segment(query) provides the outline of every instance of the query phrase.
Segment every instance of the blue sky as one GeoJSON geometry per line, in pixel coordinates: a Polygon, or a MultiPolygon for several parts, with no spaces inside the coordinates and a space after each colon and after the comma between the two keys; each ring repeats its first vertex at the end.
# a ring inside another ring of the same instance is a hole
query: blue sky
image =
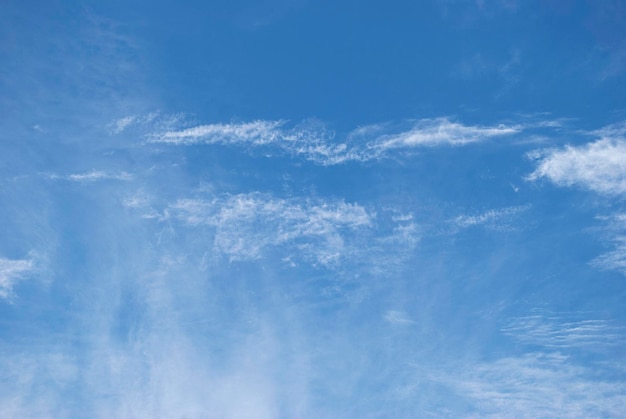
{"type": "Polygon", "coordinates": [[[164,3],[160,1],[8,1],[0,6],[0,414],[9,418],[207,418],[620,417],[626,408],[626,209],[626,7],[622,1],[433,0],[418,2],[267,0],[164,3]]]}

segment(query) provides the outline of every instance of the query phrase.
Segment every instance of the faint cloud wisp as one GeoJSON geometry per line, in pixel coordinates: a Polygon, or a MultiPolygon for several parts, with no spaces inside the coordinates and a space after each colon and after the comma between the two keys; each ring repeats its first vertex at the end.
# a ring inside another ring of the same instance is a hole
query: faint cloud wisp
{"type": "MultiPolygon", "coordinates": [[[[464,124],[445,118],[415,120],[408,128],[395,129],[389,124],[377,124],[361,127],[349,132],[343,140],[336,137],[334,133],[319,122],[311,121],[289,128],[286,121],[257,121],[241,123],[199,125],[178,129],[170,127],[147,134],[147,144],[160,144],[176,146],[187,146],[201,144],[217,144],[244,147],[249,149],[260,148],[275,148],[293,156],[300,156],[315,163],[326,166],[339,164],[351,161],[367,161],[404,155],[409,150],[423,147],[448,146],[461,146],[485,141],[493,138],[518,134],[525,128],[519,125],[474,126],[464,124]]],[[[117,123],[125,124],[127,120],[121,119],[117,123]]]]}
{"type": "Polygon", "coordinates": [[[13,288],[15,283],[23,278],[33,271],[34,267],[34,261],[29,259],[20,259],[14,260],[12,259],[0,258],[0,298],[5,300],[10,298],[13,293],[13,288]]]}

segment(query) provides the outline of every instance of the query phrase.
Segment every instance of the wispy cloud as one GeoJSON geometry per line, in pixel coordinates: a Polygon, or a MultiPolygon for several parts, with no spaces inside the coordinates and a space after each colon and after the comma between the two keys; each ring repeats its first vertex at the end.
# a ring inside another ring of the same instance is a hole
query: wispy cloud
{"type": "Polygon", "coordinates": [[[591,264],[601,269],[610,270],[616,270],[626,274],[626,236],[621,236],[614,239],[615,245],[614,249],[599,256],[590,262],[591,264]]]}
{"type": "Polygon", "coordinates": [[[599,129],[586,132],[587,134],[601,138],[624,138],[626,135],[626,121],[611,124],[603,127],[599,129]]]}
{"type": "Polygon", "coordinates": [[[132,179],[132,175],[126,172],[116,172],[118,173],[96,170],[89,171],[91,172],[78,173],[66,175],[52,174],[47,174],[47,178],[54,180],[62,180],[76,182],[82,182],[86,183],[104,180],[114,180],[127,181],[132,179]]]}
{"type": "Polygon", "coordinates": [[[49,340],[35,348],[22,347],[20,351],[9,352],[3,347],[0,365],[0,377],[12,385],[4,387],[0,395],[0,411],[3,417],[20,417],[63,418],[74,417],[78,408],[63,402],[65,396],[79,387],[90,399],[81,404],[80,411],[90,410],[90,417],[99,418],[119,417],[145,419],[159,417],[275,418],[285,415],[289,417],[304,417],[303,412],[311,409],[307,402],[310,391],[307,387],[312,375],[309,369],[306,349],[299,347],[298,339],[290,333],[278,335],[268,327],[254,327],[254,332],[245,334],[240,342],[224,343],[228,329],[218,336],[229,349],[228,354],[221,354],[222,363],[218,366],[214,360],[221,355],[214,352],[207,356],[207,345],[197,345],[181,331],[181,325],[175,323],[165,332],[153,321],[165,311],[171,315],[173,307],[160,307],[161,313],[144,313],[149,319],[127,342],[117,340],[108,335],[107,330],[98,330],[98,319],[90,318],[98,334],[86,331],[80,338],[90,342],[90,348],[54,345],[49,340]]]}
{"type": "Polygon", "coordinates": [[[286,136],[284,132],[281,128],[285,123],[284,121],[254,121],[254,122],[235,124],[219,124],[201,125],[177,131],[170,131],[154,135],[150,142],[163,143],[177,145],[185,145],[201,143],[206,144],[213,144],[217,143],[230,144],[236,144],[240,143],[254,145],[263,145],[273,143],[279,140],[285,140],[286,136]]]}
{"type": "Polygon", "coordinates": [[[125,130],[125,129],[131,125],[137,120],[137,116],[128,116],[119,119],[110,124],[111,131],[115,134],[119,134],[125,130]]]}
{"type": "Polygon", "coordinates": [[[526,178],[531,181],[535,181],[544,177],[559,186],[579,186],[600,193],[610,195],[620,195],[626,192],[626,142],[622,139],[605,138],[582,146],[567,146],[561,149],[544,150],[528,155],[537,160],[537,168],[526,178]]]}
{"type": "Polygon", "coordinates": [[[286,128],[286,121],[264,121],[260,120],[246,123],[214,124],[194,126],[180,130],[171,130],[149,134],[148,143],[176,145],[211,144],[232,145],[252,149],[262,147],[279,150],[294,156],[301,156],[308,160],[325,165],[331,165],[354,159],[359,159],[359,156],[350,153],[346,144],[334,142],[334,132],[328,130],[320,123],[304,123],[292,128],[286,128]]]}
{"type": "Polygon", "coordinates": [[[214,244],[215,250],[226,255],[232,260],[258,259],[268,248],[288,244],[306,256],[323,265],[332,264],[342,257],[347,250],[345,243],[348,234],[371,228],[374,215],[358,204],[351,204],[340,201],[332,203],[277,199],[256,193],[223,196],[210,199],[181,199],[165,209],[164,217],[176,219],[192,226],[208,226],[214,230],[214,244]]]}
{"type": "Polygon", "coordinates": [[[107,124],[107,127],[110,135],[116,135],[125,134],[132,129],[145,129],[149,127],[156,127],[160,130],[164,131],[170,129],[175,129],[175,127],[179,127],[184,117],[180,114],[163,115],[159,112],[151,112],[143,115],[128,115],[117,119],[107,124]]]}
{"type": "Polygon", "coordinates": [[[485,212],[473,215],[461,215],[455,218],[452,222],[458,227],[463,228],[467,228],[481,225],[494,230],[510,230],[514,228],[513,224],[516,217],[530,208],[530,205],[524,205],[522,206],[514,206],[489,210],[485,212]]]}
{"type": "Polygon", "coordinates": [[[34,261],[30,259],[20,259],[14,260],[12,259],[0,258],[0,298],[5,299],[10,298],[13,293],[13,289],[15,282],[22,279],[32,272],[34,265],[34,261]]]}
{"type": "Polygon", "coordinates": [[[600,216],[596,218],[604,221],[607,225],[601,230],[606,230],[607,234],[607,241],[611,243],[613,249],[599,256],[591,261],[591,265],[604,270],[615,270],[626,274],[626,214],[620,213],[609,216],[600,216]]]}
{"type": "Polygon", "coordinates": [[[0,364],[0,375],[3,381],[11,382],[11,386],[4,386],[0,396],[0,411],[3,417],[37,417],[46,418],[55,417],[60,418],[72,416],[68,412],[67,403],[60,402],[60,394],[67,391],[72,386],[79,375],[79,368],[72,356],[51,342],[47,342],[39,348],[23,347],[17,352],[8,352],[5,345],[2,349],[2,360],[0,364]],[[36,399],[28,396],[34,392],[38,393],[36,399]]]}
{"type": "MultiPolygon", "coordinates": [[[[626,123],[620,122],[595,130],[582,132],[585,134],[601,138],[593,142],[579,146],[569,146],[559,149],[540,150],[530,153],[529,157],[537,161],[537,167],[526,179],[530,181],[535,181],[544,178],[559,186],[567,187],[578,186],[614,198],[622,198],[626,190],[626,123]]],[[[616,270],[626,273],[626,237],[624,233],[626,226],[624,213],[607,217],[600,217],[608,220],[610,234],[608,240],[613,243],[614,248],[591,261],[591,264],[601,269],[616,270]]]]}
{"type": "Polygon", "coordinates": [[[384,318],[388,323],[399,325],[408,325],[415,324],[415,321],[410,318],[404,313],[400,311],[394,310],[390,310],[385,313],[384,318]]]}
{"type": "Polygon", "coordinates": [[[522,126],[509,126],[505,125],[489,126],[470,126],[444,118],[438,118],[434,119],[426,119],[417,121],[412,128],[407,131],[395,134],[386,134],[377,138],[370,144],[370,148],[379,148],[383,150],[389,149],[418,147],[425,146],[452,145],[457,146],[484,141],[494,137],[504,136],[518,133],[522,130],[522,126]]]}
{"type": "Polygon", "coordinates": [[[429,371],[427,375],[434,381],[447,387],[455,393],[464,406],[469,405],[473,413],[472,417],[618,417],[626,400],[626,384],[622,381],[605,378],[624,374],[619,360],[610,363],[592,356],[594,352],[623,346],[626,335],[624,328],[606,320],[589,318],[586,312],[554,313],[535,311],[531,315],[511,318],[501,330],[504,335],[513,339],[517,344],[531,346],[534,350],[517,356],[499,357],[493,360],[458,364],[448,370],[429,371]],[[580,353],[590,355],[581,358],[580,353]]]}
{"type": "Polygon", "coordinates": [[[474,414],[468,417],[546,417],[551,418],[608,417],[620,417],[623,412],[623,407],[626,403],[626,386],[623,382],[599,379],[594,368],[577,365],[570,357],[557,353],[546,353],[536,352],[517,357],[502,358],[493,362],[461,367],[454,374],[438,375],[436,380],[450,387],[467,403],[473,408],[474,414]]]}
{"type": "Polygon", "coordinates": [[[559,313],[548,315],[540,314],[514,318],[510,320],[506,326],[501,329],[504,334],[511,337],[516,341],[523,344],[538,345],[550,348],[572,348],[593,347],[597,348],[608,345],[623,345],[626,337],[626,329],[605,320],[584,318],[583,313],[559,313]]]}
{"type": "Polygon", "coordinates": [[[210,257],[225,257],[230,261],[248,261],[275,256],[288,265],[295,267],[302,263],[334,270],[351,270],[388,275],[412,253],[420,240],[420,230],[412,215],[384,209],[379,212],[356,203],[348,203],[342,200],[334,200],[295,198],[280,198],[258,192],[243,194],[206,194],[202,197],[179,199],[160,208],[142,193],[127,197],[123,202],[124,206],[139,213],[142,218],[151,219],[164,224],[167,229],[191,228],[195,230],[202,229],[210,257]]]}
{"type": "Polygon", "coordinates": [[[176,145],[210,144],[233,145],[248,148],[273,147],[293,156],[299,156],[322,165],[332,165],[352,161],[365,161],[390,157],[409,149],[439,146],[459,146],[485,141],[492,138],[516,134],[523,130],[522,126],[513,125],[479,126],[466,125],[446,118],[417,120],[407,129],[394,129],[388,124],[371,125],[359,128],[347,134],[343,140],[319,122],[305,122],[289,129],[286,121],[257,121],[242,123],[199,125],[180,129],[159,131],[148,134],[148,143],[176,145]]]}

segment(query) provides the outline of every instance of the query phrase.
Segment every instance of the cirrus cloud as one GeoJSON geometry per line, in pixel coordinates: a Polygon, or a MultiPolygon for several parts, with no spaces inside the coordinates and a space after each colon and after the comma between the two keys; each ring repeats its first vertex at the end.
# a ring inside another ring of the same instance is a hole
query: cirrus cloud
{"type": "Polygon", "coordinates": [[[559,186],[577,186],[607,195],[620,195],[626,192],[626,142],[622,139],[604,138],[582,146],[567,146],[561,149],[556,149],[532,153],[528,156],[536,159],[538,163],[537,168],[527,178],[530,182],[545,178],[559,186]]]}
{"type": "Polygon", "coordinates": [[[13,293],[13,288],[16,281],[24,278],[27,274],[33,270],[34,264],[33,260],[23,259],[12,259],[0,258],[0,299],[9,299],[13,293]]]}

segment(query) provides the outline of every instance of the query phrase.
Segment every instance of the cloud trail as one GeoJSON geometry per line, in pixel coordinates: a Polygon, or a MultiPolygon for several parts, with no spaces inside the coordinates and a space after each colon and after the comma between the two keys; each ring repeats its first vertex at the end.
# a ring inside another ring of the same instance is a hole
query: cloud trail
{"type": "Polygon", "coordinates": [[[126,172],[119,172],[115,173],[101,170],[93,170],[89,172],[70,174],[68,175],[50,174],[45,175],[52,180],[62,180],[74,182],[85,183],[107,180],[113,180],[128,181],[132,179],[132,175],[126,172]]]}
{"type": "MultiPolygon", "coordinates": [[[[339,138],[320,123],[303,123],[289,129],[286,121],[257,121],[241,123],[198,125],[181,129],[170,129],[147,134],[148,144],[164,144],[177,146],[203,144],[217,144],[251,148],[278,149],[292,156],[298,156],[322,165],[334,165],[352,161],[368,161],[400,155],[405,151],[426,147],[445,146],[461,146],[485,141],[494,138],[519,134],[524,130],[522,125],[477,126],[467,125],[444,118],[415,120],[409,129],[401,130],[392,130],[388,125],[382,124],[365,126],[348,133],[344,139],[339,138]]],[[[125,124],[127,120],[123,119],[117,122],[125,124]]]]}
{"type": "Polygon", "coordinates": [[[525,205],[521,206],[514,206],[490,210],[476,215],[460,215],[453,219],[454,224],[461,228],[467,228],[482,225],[494,230],[498,230],[500,231],[513,229],[513,222],[516,217],[530,208],[530,205],[525,205]]]}

